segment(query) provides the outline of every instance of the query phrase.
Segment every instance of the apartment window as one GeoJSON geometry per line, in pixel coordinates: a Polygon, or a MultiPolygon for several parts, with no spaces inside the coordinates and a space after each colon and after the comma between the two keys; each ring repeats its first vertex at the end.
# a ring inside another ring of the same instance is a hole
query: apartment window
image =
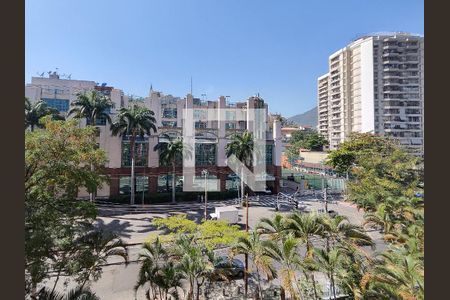
{"type": "Polygon", "coordinates": [[[193,116],[194,120],[202,120],[207,119],[207,111],[205,110],[195,109],[193,113],[193,116]]]}
{"type": "Polygon", "coordinates": [[[161,122],[163,127],[177,127],[177,121],[163,121],[161,122]]]}
{"type": "MultiPolygon", "coordinates": [[[[147,166],[148,150],[148,138],[137,137],[135,143],[135,166],[147,166]]],[[[124,137],[122,140],[122,156],[121,163],[122,167],[131,167],[131,157],[130,142],[128,137],[124,137]]]]}
{"type": "MultiPolygon", "coordinates": [[[[96,118],[96,124],[94,125],[99,126],[105,126],[107,122],[107,120],[105,116],[101,116],[101,117],[96,118]]],[[[87,124],[91,124],[91,120],[90,118],[86,118],[86,120],[87,124]]]]}
{"type": "Polygon", "coordinates": [[[42,98],[42,99],[49,107],[57,109],[60,112],[67,112],[69,109],[69,100],[63,99],[58,99],[42,98]]]}
{"type": "MultiPolygon", "coordinates": [[[[131,177],[129,176],[121,176],[119,180],[119,194],[124,195],[129,195],[131,192],[131,177]]],[[[135,179],[135,192],[137,193],[148,192],[148,177],[146,176],[136,176],[135,179]]]]}
{"type": "Polygon", "coordinates": [[[195,143],[195,165],[197,166],[201,166],[216,165],[216,144],[199,143],[195,143]]]}
{"type": "Polygon", "coordinates": [[[419,114],[421,113],[420,110],[421,109],[405,109],[405,113],[408,114],[419,114]]]}
{"type": "Polygon", "coordinates": [[[177,109],[175,108],[163,108],[162,113],[162,118],[177,118],[177,109]]]}

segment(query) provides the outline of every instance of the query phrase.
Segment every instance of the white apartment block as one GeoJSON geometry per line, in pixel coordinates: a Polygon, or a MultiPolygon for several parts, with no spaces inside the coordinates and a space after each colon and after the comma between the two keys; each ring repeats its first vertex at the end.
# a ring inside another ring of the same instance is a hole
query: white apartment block
{"type": "Polygon", "coordinates": [[[405,33],[386,33],[365,36],[358,39],[333,54],[329,58],[329,69],[328,73],[318,78],[318,131],[328,139],[330,149],[336,149],[340,143],[344,141],[351,132],[369,132],[380,135],[391,136],[396,139],[404,146],[415,153],[423,156],[424,123],[424,37],[405,33]]]}
{"type": "MultiPolygon", "coordinates": [[[[201,100],[189,94],[183,98],[166,95],[150,88],[149,96],[133,102],[151,109],[155,114],[158,131],[142,139],[138,139],[136,147],[137,154],[135,171],[136,175],[136,192],[144,191],[150,193],[162,193],[171,191],[170,168],[159,163],[159,154],[152,149],[166,134],[170,136],[183,136],[183,114],[186,108],[193,108],[195,135],[195,162],[196,176],[200,176],[202,169],[208,169],[210,179],[217,179],[220,185],[218,190],[223,191],[232,190],[237,187],[237,178],[226,163],[225,147],[232,135],[252,128],[253,124],[249,119],[250,108],[261,108],[265,110],[266,120],[266,173],[261,175],[267,186],[275,192],[279,192],[279,181],[281,177],[281,152],[282,146],[281,125],[277,120],[269,124],[268,111],[268,105],[258,96],[249,97],[246,101],[231,103],[223,96],[214,101],[201,100]],[[210,120],[207,110],[211,108],[215,108],[219,113],[222,109],[226,116],[226,120],[210,120]]],[[[110,97],[114,105],[110,112],[111,117],[114,121],[118,108],[128,106],[132,99],[124,94],[122,90],[91,81],[62,79],[54,72],[49,78],[33,77],[30,84],[25,85],[25,95],[32,102],[42,99],[50,106],[58,109],[62,113],[66,113],[70,109],[70,105],[76,98],[78,93],[95,89],[110,97]]],[[[98,141],[100,147],[106,151],[108,157],[108,161],[105,167],[110,179],[109,183],[104,185],[98,192],[99,197],[117,196],[129,193],[130,173],[130,165],[129,142],[127,138],[112,136],[108,124],[103,120],[97,120],[97,126],[100,130],[98,141]]],[[[182,167],[177,169],[176,191],[181,191],[183,182],[182,167]]],[[[79,196],[87,196],[87,192],[82,192],[79,196]]],[[[82,125],[87,124],[82,119],[82,125]]]]}

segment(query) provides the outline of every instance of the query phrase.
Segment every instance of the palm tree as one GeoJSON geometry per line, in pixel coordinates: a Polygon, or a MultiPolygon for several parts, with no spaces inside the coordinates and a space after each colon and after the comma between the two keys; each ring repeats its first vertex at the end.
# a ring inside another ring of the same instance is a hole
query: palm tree
{"type": "Polygon", "coordinates": [[[281,299],[285,300],[285,291],[287,290],[293,299],[299,299],[300,292],[297,285],[296,271],[300,269],[302,262],[300,255],[298,253],[299,240],[291,233],[277,241],[266,241],[266,246],[268,254],[271,258],[277,261],[281,264],[280,270],[281,288],[281,299]]]}
{"type": "Polygon", "coordinates": [[[424,299],[424,272],[423,261],[415,256],[414,254],[407,253],[401,248],[395,248],[381,254],[379,263],[374,267],[369,281],[368,282],[368,289],[380,299],[409,299],[413,300],[424,299]]]}
{"type": "MultiPolygon", "coordinates": [[[[77,94],[77,99],[71,103],[72,108],[68,111],[68,116],[74,115],[77,118],[86,118],[87,122],[90,126],[95,126],[98,118],[104,118],[111,125],[111,118],[109,114],[109,109],[114,105],[109,98],[103,95],[97,90],[93,90],[91,91],[77,94]]],[[[95,195],[96,191],[90,192],[90,200],[93,201],[95,200],[95,195]]],[[[91,163],[91,171],[94,171],[94,167],[91,163]]]]}
{"type": "Polygon", "coordinates": [[[155,151],[159,151],[160,161],[164,163],[172,166],[172,203],[176,202],[175,196],[175,192],[176,166],[177,162],[181,161],[182,157],[191,157],[191,152],[187,144],[186,146],[180,138],[172,138],[166,134],[161,135],[165,140],[159,142],[153,149],[155,151]]]}
{"type": "Polygon", "coordinates": [[[204,255],[208,251],[201,245],[197,244],[191,236],[181,235],[175,242],[174,248],[172,250],[172,255],[178,261],[177,267],[183,277],[188,281],[189,285],[187,296],[187,300],[193,300],[195,295],[194,287],[197,286],[197,299],[199,296],[199,288],[204,281],[203,279],[200,285],[199,279],[210,273],[214,268],[213,263],[209,259],[210,255],[204,255]]]}
{"type": "Polygon", "coordinates": [[[51,115],[53,119],[57,119],[61,120],[65,119],[59,115],[59,111],[57,109],[49,107],[45,101],[41,100],[37,101],[37,102],[32,104],[29,99],[25,97],[25,127],[28,128],[29,126],[31,131],[34,131],[34,127],[44,128],[43,126],[39,121],[43,116],[51,115]]]}
{"type": "Polygon", "coordinates": [[[79,253],[80,259],[83,263],[80,267],[83,269],[78,272],[79,279],[77,280],[81,283],[80,288],[83,288],[88,281],[92,277],[96,280],[99,278],[101,270],[101,266],[107,263],[107,260],[112,256],[118,256],[124,259],[126,266],[128,263],[128,251],[124,242],[113,233],[100,230],[92,230],[78,238],[77,243],[83,246],[83,250],[79,253]]]}
{"type": "Polygon", "coordinates": [[[144,107],[135,104],[127,108],[120,108],[116,121],[111,126],[112,134],[116,136],[125,136],[129,137],[130,141],[131,167],[131,195],[130,202],[133,206],[135,198],[135,176],[134,172],[135,160],[135,141],[138,136],[143,137],[151,134],[152,129],[155,133],[157,130],[156,125],[156,120],[154,116],[154,112],[144,107]]]}
{"type": "Polygon", "coordinates": [[[111,124],[111,120],[108,110],[114,105],[109,98],[103,95],[97,90],[93,90],[88,92],[83,93],[79,93],[76,100],[71,103],[72,108],[69,110],[68,115],[73,115],[78,118],[86,118],[90,126],[95,126],[97,119],[105,118],[108,123],[111,124]]]}
{"type": "Polygon", "coordinates": [[[319,221],[322,226],[322,230],[321,235],[326,238],[326,246],[328,250],[330,248],[330,242],[333,243],[332,247],[337,243],[356,246],[374,246],[372,239],[365,233],[361,227],[350,223],[347,217],[340,215],[333,217],[326,214],[320,216],[319,221]]]}
{"type": "Polygon", "coordinates": [[[51,292],[48,288],[43,288],[39,291],[37,299],[42,300],[99,300],[100,298],[93,293],[89,288],[81,287],[77,287],[73,289],[72,289],[65,295],[57,292],[53,290],[51,292]]]}
{"type": "Polygon", "coordinates": [[[341,249],[337,247],[328,250],[324,249],[319,249],[315,248],[315,261],[319,270],[322,270],[327,276],[330,282],[330,292],[333,293],[333,298],[336,299],[336,278],[344,258],[343,253],[341,249]]]}
{"type": "Polygon", "coordinates": [[[317,299],[318,296],[315,277],[313,271],[317,270],[313,262],[314,252],[314,248],[312,242],[312,237],[321,235],[323,228],[319,220],[320,217],[315,213],[301,214],[303,213],[295,212],[287,216],[286,224],[286,228],[287,232],[293,233],[294,237],[298,238],[306,243],[306,251],[304,261],[304,275],[307,280],[312,282],[315,298],[317,299]]]}
{"type": "Polygon", "coordinates": [[[306,243],[306,251],[305,258],[312,258],[314,253],[312,241],[312,238],[321,234],[323,228],[319,221],[319,216],[315,213],[310,213],[306,214],[295,212],[287,216],[286,225],[286,230],[293,233],[294,237],[298,238],[302,240],[306,243]]]}
{"type": "Polygon", "coordinates": [[[286,221],[284,216],[280,214],[277,213],[272,219],[264,217],[260,219],[259,223],[256,227],[257,232],[261,234],[266,234],[270,237],[268,238],[275,240],[279,240],[283,237],[286,232],[286,221]]]}
{"type": "Polygon", "coordinates": [[[141,265],[136,286],[134,287],[135,293],[142,287],[149,283],[149,287],[145,292],[148,299],[169,299],[170,295],[177,299],[179,287],[181,289],[181,274],[174,261],[169,258],[169,253],[163,247],[158,237],[153,243],[144,243],[138,258],[141,259],[141,265]]]}
{"type": "Polygon", "coordinates": [[[238,254],[247,254],[251,256],[256,269],[258,288],[258,295],[260,299],[262,299],[261,278],[261,273],[267,276],[267,280],[270,280],[276,277],[276,272],[272,264],[272,260],[267,250],[267,246],[266,242],[262,241],[259,234],[255,230],[246,237],[239,237],[236,243],[231,250],[231,255],[234,256],[238,254]]]}
{"type": "MultiPolygon", "coordinates": [[[[234,134],[231,139],[231,142],[227,144],[225,149],[227,157],[231,157],[233,154],[241,162],[247,166],[251,166],[253,159],[253,155],[254,145],[252,133],[245,130],[241,135],[239,134],[234,134]]],[[[242,202],[244,191],[244,168],[242,165],[240,169],[240,173],[241,198],[241,202],[242,202]]]]}

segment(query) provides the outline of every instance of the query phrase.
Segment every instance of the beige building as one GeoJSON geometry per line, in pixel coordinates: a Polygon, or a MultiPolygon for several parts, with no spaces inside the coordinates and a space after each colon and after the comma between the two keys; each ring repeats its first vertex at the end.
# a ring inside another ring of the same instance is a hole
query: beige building
{"type": "MultiPolygon", "coordinates": [[[[210,179],[217,179],[219,191],[236,190],[238,179],[226,163],[225,147],[231,135],[250,129],[255,125],[249,116],[250,112],[249,108],[259,108],[265,110],[266,120],[268,115],[268,106],[260,96],[249,97],[246,101],[231,103],[223,95],[216,100],[201,100],[189,94],[182,98],[164,94],[151,88],[148,97],[133,101],[154,111],[158,129],[156,133],[138,139],[136,147],[136,192],[162,193],[171,191],[171,168],[160,163],[158,153],[153,151],[153,147],[167,134],[171,136],[182,136],[183,125],[183,115],[186,108],[193,109],[195,134],[195,168],[196,176],[200,176],[202,169],[208,169],[210,179]],[[226,114],[226,120],[212,120],[208,116],[208,111],[211,107],[226,114]]],[[[119,107],[126,107],[132,100],[119,89],[110,87],[105,84],[99,85],[93,81],[60,79],[57,73],[52,73],[49,78],[33,77],[30,84],[25,85],[25,95],[32,103],[42,98],[49,106],[57,108],[61,113],[66,113],[69,109],[71,104],[76,98],[77,93],[95,89],[110,97],[115,106],[109,111],[113,121],[119,107]]],[[[97,126],[100,130],[98,141],[99,145],[107,152],[108,160],[106,167],[110,180],[98,193],[99,198],[122,195],[130,193],[130,163],[129,142],[127,138],[112,136],[108,124],[103,120],[97,120],[97,126]]],[[[266,182],[266,186],[274,192],[279,192],[279,181],[281,177],[281,152],[282,146],[281,125],[277,120],[271,124],[267,123],[265,135],[266,147],[266,172],[259,177],[266,182]]],[[[176,190],[181,192],[183,183],[183,171],[181,167],[177,169],[176,184],[176,190]]],[[[87,192],[81,192],[79,196],[87,196],[87,192]]]]}
{"type": "Polygon", "coordinates": [[[386,33],[365,36],[358,39],[333,54],[329,58],[329,69],[328,73],[318,78],[318,115],[319,119],[318,130],[328,139],[331,149],[336,149],[338,145],[346,139],[351,132],[370,132],[382,135],[391,136],[399,141],[402,145],[418,154],[423,154],[424,124],[423,116],[424,102],[424,37],[405,33],[386,33]]]}

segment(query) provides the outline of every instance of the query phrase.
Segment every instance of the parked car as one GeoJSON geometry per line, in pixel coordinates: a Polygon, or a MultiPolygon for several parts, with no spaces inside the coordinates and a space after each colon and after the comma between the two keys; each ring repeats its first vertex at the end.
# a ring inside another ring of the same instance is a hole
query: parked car
{"type": "Polygon", "coordinates": [[[239,279],[244,277],[244,273],[245,269],[243,262],[238,259],[234,259],[230,260],[226,257],[221,257],[214,267],[215,269],[212,276],[212,280],[216,280],[216,281],[228,279],[239,279]]]}

